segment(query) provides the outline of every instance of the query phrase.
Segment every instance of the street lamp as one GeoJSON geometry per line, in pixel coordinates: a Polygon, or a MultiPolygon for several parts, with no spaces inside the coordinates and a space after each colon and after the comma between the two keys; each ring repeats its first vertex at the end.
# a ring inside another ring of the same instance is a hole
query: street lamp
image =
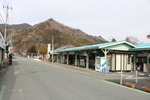
{"type": "MultiPolygon", "coordinates": [[[[149,69],[148,70],[149,60],[150,56],[148,51],[146,52],[148,53],[147,60],[147,73],[149,69]]],[[[147,39],[150,39],[150,33],[148,36],[147,34],[147,39]]]]}
{"type": "Polygon", "coordinates": [[[53,54],[54,50],[54,37],[52,35],[52,64],[53,62],[54,58],[53,60],[54,56],[53,58],[54,52],[53,54]]]}

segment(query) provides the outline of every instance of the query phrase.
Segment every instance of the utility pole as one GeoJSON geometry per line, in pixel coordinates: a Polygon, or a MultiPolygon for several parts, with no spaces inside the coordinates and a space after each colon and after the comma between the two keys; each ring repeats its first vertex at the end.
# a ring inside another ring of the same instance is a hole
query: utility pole
{"type": "MultiPolygon", "coordinates": [[[[150,55],[148,51],[147,52],[147,62],[146,67],[147,73],[148,73],[150,69],[149,69],[148,65],[149,67],[150,62],[149,61],[150,55]]],[[[148,36],[147,34],[147,39],[150,39],[150,33],[148,36]]]]}
{"type": "Polygon", "coordinates": [[[53,54],[54,50],[54,37],[52,35],[52,62],[53,64],[54,56],[53,58],[54,52],[53,54]]]}
{"type": "Polygon", "coordinates": [[[4,6],[3,4],[3,8],[6,8],[6,19],[5,26],[4,37],[5,41],[6,39],[7,26],[9,15],[8,11],[9,11],[10,8],[12,11],[12,7],[9,7],[8,3],[7,6],[4,6]]]}
{"type": "MultiPolygon", "coordinates": [[[[8,3],[7,6],[4,6],[3,4],[3,8],[6,9],[6,16],[5,25],[4,36],[5,44],[6,42],[6,36],[7,30],[7,26],[9,15],[8,11],[9,13],[9,9],[12,9],[12,7],[9,7],[8,3]]],[[[7,59],[6,46],[5,47],[4,51],[5,53],[4,54],[4,58],[7,59]]]]}
{"type": "Polygon", "coordinates": [[[120,83],[122,86],[122,81],[123,79],[122,78],[123,74],[122,69],[123,71],[123,66],[121,64],[121,72],[120,79],[120,83]]]}
{"type": "Polygon", "coordinates": [[[10,48],[9,46],[10,50],[10,55],[12,52],[12,48],[13,50],[12,43],[12,32],[10,35],[10,42],[9,40],[10,44],[10,48]]]}

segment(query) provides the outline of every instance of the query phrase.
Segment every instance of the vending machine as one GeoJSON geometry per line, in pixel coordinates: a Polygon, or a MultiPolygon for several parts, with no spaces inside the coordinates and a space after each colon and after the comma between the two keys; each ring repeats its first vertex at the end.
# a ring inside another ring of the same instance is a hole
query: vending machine
{"type": "Polygon", "coordinates": [[[101,63],[101,58],[102,57],[98,56],[96,57],[95,58],[95,71],[100,71],[101,63]]]}
{"type": "Polygon", "coordinates": [[[104,72],[104,71],[106,67],[106,57],[102,57],[98,56],[95,58],[95,71],[104,72]]]}

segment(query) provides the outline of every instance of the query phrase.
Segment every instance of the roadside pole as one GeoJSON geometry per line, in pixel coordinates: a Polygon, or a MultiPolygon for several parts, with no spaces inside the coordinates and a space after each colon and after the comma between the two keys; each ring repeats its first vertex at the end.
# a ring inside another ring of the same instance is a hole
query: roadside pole
{"type": "Polygon", "coordinates": [[[133,69],[135,72],[135,83],[137,83],[137,67],[136,63],[137,51],[134,55],[134,69],[133,69]]]}
{"type": "Polygon", "coordinates": [[[137,68],[136,71],[136,78],[135,83],[137,83],[137,68]]]}
{"type": "Polygon", "coordinates": [[[52,35],[52,62],[53,64],[54,56],[53,58],[54,53],[53,55],[54,49],[54,37],[52,35]]]}
{"type": "Polygon", "coordinates": [[[121,71],[120,82],[121,86],[122,84],[122,74],[123,76],[122,69],[122,65],[121,67],[121,71]]]}

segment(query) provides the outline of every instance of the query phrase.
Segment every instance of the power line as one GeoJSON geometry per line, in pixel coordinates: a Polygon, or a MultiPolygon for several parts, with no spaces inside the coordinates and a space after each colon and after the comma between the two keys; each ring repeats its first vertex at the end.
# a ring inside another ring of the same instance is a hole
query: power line
{"type": "MultiPolygon", "coordinates": [[[[2,7],[5,14],[4,6],[6,5],[6,0],[1,0],[2,7]]],[[[2,24],[6,23],[5,22],[3,18],[1,13],[0,12],[0,16],[2,24]]]]}
{"type": "Polygon", "coordinates": [[[11,22],[13,25],[13,11],[12,4],[12,0],[10,0],[11,11],[10,15],[11,13],[11,22]]]}
{"type": "Polygon", "coordinates": [[[3,7],[3,1],[1,0],[1,3],[3,7]]]}
{"type": "Polygon", "coordinates": [[[6,0],[4,0],[4,5],[6,5],[6,0]]]}
{"type": "Polygon", "coordinates": [[[5,0],[1,0],[2,4],[2,6],[5,5],[6,5],[6,4],[5,0]]]}
{"type": "Polygon", "coordinates": [[[3,10],[4,10],[4,6],[5,4],[3,0],[1,0],[1,2],[3,10]]]}
{"type": "Polygon", "coordinates": [[[10,23],[12,24],[13,23],[13,11],[12,10],[13,10],[12,7],[10,8],[11,12],[10,12],[10,16],[9,17],[10,18],[10,23]],[[11,17],[10,17],[11,16],[11,17]]]}
{"type": "MultiPolygon", "coordinates": [[[[2,22],[2,20],[0,18],[0,22],[2,22]]],[[[4,23],[2,23],[2,24],[3,24],[4,23]]]]}
{"type": "Polygon", "coordinates": [[[3,19],[1,21],[3,25],[5,23],[1,14],[0,12],[1,19],[3,19]]]}

